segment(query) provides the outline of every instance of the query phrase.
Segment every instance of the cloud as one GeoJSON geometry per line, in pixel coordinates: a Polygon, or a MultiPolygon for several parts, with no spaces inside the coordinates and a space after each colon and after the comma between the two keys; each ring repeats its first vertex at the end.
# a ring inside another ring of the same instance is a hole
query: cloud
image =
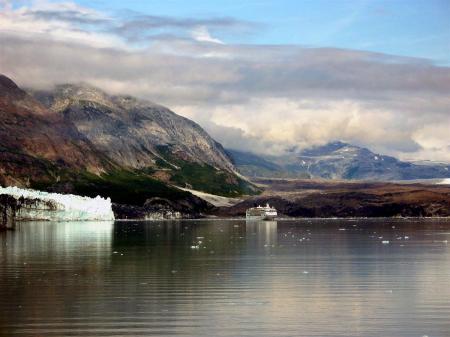
{"type": "Polygon", "coordinates": [[[351,50],[328,48],[309,48],[287,45],[234,45],[219,37],[221,30],[242,29],[245,24],[231,18],[189,19],[162,17],[134,14],[122,19],[70,3],[40,3],[26,7],[8,6],[0,13],[0,70],[25,87],[46,88],[61,82],[88,82],[112,93],[130,94],[166,105],[179,113],[197,121],[226,146],[264,153],[282,153],[291,147],[302,148],[339,139],[368,147],[376,151],[411,159],[450,160],[450,104],[450,68],[436,65],[427,60],[351,50]],[[130,38],[141,43],[130,43],[130,38]]]}
{"type": "Polygon", "coordinates": [[[46,11],[40,10],[38,11],[29,11],[24,13],[24,16],[29,16],[35,19],[40,20],[49,20],[71,22],[77,24],[99,24],[107,22],[105,19],[93,16],[88,13],[81,13],[75,10],[55,11],[46,11]]]}
{"type": "Polygon", "coordinates": [[[110,47],[126,48],[126,44],[121,41],[118,37],[101,31],[97,32],[92,31],[90,26],[108,22],[109,18],[103,14],[87,8],[82,7],[70,2],[58,3],[40,1],[30,6],[23,6],[16,9],[10,3],[5,5],[0,13],[0,32],[5,39],[11,39],[12,37],[23,38],[37,41],[50,39],[64,43],[69,43],[82,44],[94,46],[101,48],[110,47]]]}
{"type": "Polygon", "coordinates": [[[198,26],[192,30],[192,35],[195,40],[201,42],[208,42],[220,44],[224,44],[224,42],[216,38],[213,38],[210,34],[206,26],[198,26]]]}
{"type": "Polygon", "coordinates": [[[119,19],[119,24],[115,26],[110,27],[110,31],[123,37],[131,41],[144,40],[162,33],[175,36],[179,38],[185,38],[191,34],[197,41],[210,42],[216,43],[221,40],[212,38],[209,31],[213,29],[225,31],[237,31],[241,32],[250,31],[258,26],[256,23],[249,22],[227,17],[200,18],[177,18],[161,16],[145,15],[129,11],[127,15],[123,15],[119,19]]]}
{"type": "Polygon", "coordinates": [[[28,5],[19,5],[23,2],[1,0],[0,5],[3,10],[0,16],[4,21],[1,25],[2,29],[15,32],[24,31],[35,33],[44,31],[56,36],[70,36],[75,34],[86,35],[98,35],[104,39],[108,35],[116,41],[120,38],[129,43],[137,43],[140,47],[154,40],[168,39],[179,40],[189,39],[203,42],[222,43],[219,39],[211,36],[211,31],[240,33],[249,32],[259,26],[258,24],[227,17],[193,18],[178,18],[143,14],[128,10],[124,10],[114,13],[101,13],[95,10],[70,2],[30,1],[28,5]],[[30,28],[34,25],[38,27],[37,32],[30,28]]]}

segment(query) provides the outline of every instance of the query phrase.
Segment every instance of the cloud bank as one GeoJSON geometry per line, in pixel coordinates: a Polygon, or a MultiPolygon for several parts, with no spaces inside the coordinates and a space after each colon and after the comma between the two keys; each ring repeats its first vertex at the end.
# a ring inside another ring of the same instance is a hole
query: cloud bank
{"type": "Polygon", "coordinates": [[[232,18],[177,18],[150,16],[138,13],[102,13],[70,3],[36,2],[14,6],[4,0],[0,13],[0,72],[10,76],[22,86],[45,89],[57,83],[87,82],[112,93],[130,94],[166,105],[178,113],[197,121],[225,146],[254,152],[277,154],[294,147],[302,148],[335,140],[343,140],[406,159],[450,160],[450,68],[439,66],[425,60],[360,51],[329,48],[311,48],[288,45],[235,45],[226,43],[227,34],[247,33],[258,28],[258,24],[240,21],[232,18]]]}

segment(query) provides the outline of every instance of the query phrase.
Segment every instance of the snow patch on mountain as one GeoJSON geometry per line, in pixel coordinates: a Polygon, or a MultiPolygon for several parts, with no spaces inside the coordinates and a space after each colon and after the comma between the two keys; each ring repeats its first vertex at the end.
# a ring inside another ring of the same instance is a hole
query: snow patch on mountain
{"type": "Polygon", "coordinates": [[[16,187],[0,187],[0,194],[12,196],[18,202],[14,205],[16,220],[44,220],[63,221],[86,220],[114,220],[114,215],[110,198],[105,199],[99,196],[92,198],[68,194],[51,193],[28,189],[24,189],[16,187]]]}

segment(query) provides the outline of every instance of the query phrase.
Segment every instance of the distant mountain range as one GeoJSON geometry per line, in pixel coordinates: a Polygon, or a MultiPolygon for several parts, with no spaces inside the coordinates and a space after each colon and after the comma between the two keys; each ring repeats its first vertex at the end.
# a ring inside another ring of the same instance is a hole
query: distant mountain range
{"type": "Polygon", "coordinates": [[[191,204],[196,202],[190,193],[175,187],[180,186],[215,194],[229,196],[255,193],[258,189],[237,174],[236,169],[220,144],[213,139],[196,123],[178,115],[164,107],[128,96],[111,96],[99,89],[88,85],[60,85],[49,91],[24,91],[7,77],[0,74],[0,184],[22,186],[51,191],[69,192],[91,196],[110,196],[114,202],[136,205],[141,205],[150,198],[159,197],[170,199],[188,200],[191,204]]]}
{"type": "Polygon", "coordinates": [[[251,177],[292,178],[314,178],[360,180],[374,180],[379,181],[445,178],[450,177],[450,164],[432,163],[420,164],[401,161],[393,157],[374,153],[367,149],[338,141],[304,150],[298,152],[280,156],[266,156],[234,150],[227,150],[235,165],[243,175],[251,177]]]}

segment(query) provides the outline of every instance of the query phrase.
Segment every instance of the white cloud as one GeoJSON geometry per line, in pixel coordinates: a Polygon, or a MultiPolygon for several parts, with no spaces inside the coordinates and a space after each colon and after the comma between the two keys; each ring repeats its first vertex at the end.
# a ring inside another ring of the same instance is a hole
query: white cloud
{"type": "Polygon", "coordinates": [[[211,43],[224,44],[224,42],[216,38],[213,38],[210,34],[206,26],[197,26],[199,27],[195,27],[192,31],[192,35],[195,40],[201,42],[207,42],[211,43]]]}
{"type": "Polygon", "coordinates": [[[2,34],[15,35],[22,37],[27,37],[37,39],[51,39],[65,43],[79,43],[102,48],[108,47],[113,48],[126,48],[126,44],[118,37],[107,33],[94,32],[87,29],[81,29],[78,25],[79,21],[90,22],[97,22],[100,20],[107,20],[107,16],[90,9],[80,6],[74,3],[68,2],[57,3],[45,1],[37,1],[28,6],[23,6],[16,9],[7,5],[0,13],[0,31],[2,34]]]}
{"type": "Polygon", "coordinates": [[[6,3],[0,13],[0,71],[24,86],[44,88],[60,82],[87,82],[114,93],[131,94],[169,106],[179,113],[198,121],[226,146],[261,152],[281,152],[290,147],[305,147],[339,139],[368,147],[376,151],[411,159],[450,160],[450,102],[450,68],[436,66],[425,60],[391,56],[360,51],[289,46],[230,45],[210,35],[209,27],[237,26],[234,19],[188,20],[143,16],[124,22],[101,13],[70,3],[35,2],[30,5],[13,8],[6,3]],[[161,27],[172,27],[180,34],[177,38],[157,39],[135,45],[128,43],[129,36],[143,29],[147,32],[161,27]],[[118,30],[110,25],[118,25],[124,29],[118,30]]]}

